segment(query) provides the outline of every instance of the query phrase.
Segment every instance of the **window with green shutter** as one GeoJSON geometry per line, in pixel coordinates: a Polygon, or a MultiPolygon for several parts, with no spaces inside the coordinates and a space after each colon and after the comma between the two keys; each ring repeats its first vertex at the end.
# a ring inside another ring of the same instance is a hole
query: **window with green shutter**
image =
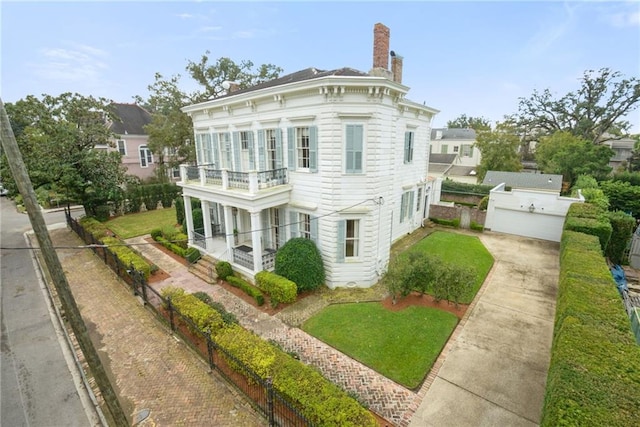
{"type": "Polygon", "coordinates": [[[346,125],[346,133],[345,131],[346,140],[345,173],[362,173],[363,143],[363,125],[346,125]]]}

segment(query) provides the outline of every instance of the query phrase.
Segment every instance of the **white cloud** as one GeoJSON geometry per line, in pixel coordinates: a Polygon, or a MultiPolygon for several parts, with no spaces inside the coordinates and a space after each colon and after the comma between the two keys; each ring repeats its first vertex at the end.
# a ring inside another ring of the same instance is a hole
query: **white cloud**
{"type": "Polygon", "coordinates": [[[538,31],[534,34],[531,37],[521,53],[523,56],[536,58],[547,54],[559,42],[566,36],[567,36],[574,27],[575,23],[575,11],[577,7],[571,7],[568,3],[564,3],[563,8],[564,13],[550,14],[551,18],[547,21],[542,23],[538,31]]]}
{"type": "Polygon", "coordinates": [[[621,12],[610,14],[606,16],[606,20],[614,27],[619,28],[634,26],[640,26],[640,11],[636,10],[637,11],[629,11],[621,12]]]}
{"type": "Polygon", "coordinates": [[[194,15],[187,13],[183,13],[176,15],[176,16],[182,19],[190,19],[194,17],[194,15]]]}
{"type": "Polygon", "coordinates": [[[107,52],[101,49],[86,45],[74,43],[67,43],[68,47],[46,48],[39,51],[40,56],[33,62],[30,65],[36,75],[40,78],[50,80],[56,80],[70,82],[86,83],[100,79],[104,70],[109,69],[108,64],[103,60],[109,56],[107,52]]]}
{"type": "Polygon", "coordinates": [[[216,32],[221,30],[224,28],[221,26],[206,26],[198,29],[198,32],[216,32]]]}

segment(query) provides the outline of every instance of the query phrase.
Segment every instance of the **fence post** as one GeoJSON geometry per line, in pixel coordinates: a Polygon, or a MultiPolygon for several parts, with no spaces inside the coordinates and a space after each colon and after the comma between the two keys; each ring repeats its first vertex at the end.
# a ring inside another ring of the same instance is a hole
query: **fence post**
{"type": "Polygon", "coordinates": [[[129,267],[127,271],[127,272],[132,283],[133,292],[134,296],[138,296],[139,294],[137,287],[138,284],[136,279],[136,275],[137,271],[132,263],[130,263],[129,267]]]}
{"type": "Polygon", "coordinates": [[[147,283],[143,273],[140,270],[138,273],[138,278],[139,278],[142,289],[143,305],[145,305],[148,303],[147,288],[147,283]]]}
{"type": "Polygon", "coordinates": [[[273,390],[272,380],[270,377],[266,379],[265,383],[267,395],[267,408],[268,422],[270,427],[275,425],[274,407],[273,390]]]}
{"type": "Polygon", "coordinates": [[[173,308],[170,295],[167,298],[167,306],[169,313],[169,317],[171,329],[174,333],[175,331],[174,316],[173,312],[173,308]]]}
{"type": "Polygon", "coordinates": [[[214,358],[214,353],[215,347],[214,349],[214,344],[211,339],[210,330],[209,331],[208,329],[206,338],[207,342],[207,347],[209,362],[210,369],[215,369],[214,358]]]}

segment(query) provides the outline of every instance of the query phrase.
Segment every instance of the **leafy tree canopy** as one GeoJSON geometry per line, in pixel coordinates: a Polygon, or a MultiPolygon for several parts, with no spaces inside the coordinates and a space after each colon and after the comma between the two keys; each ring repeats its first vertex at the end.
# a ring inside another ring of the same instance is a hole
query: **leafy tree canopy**
{"type": "Polygon", "coordinates": [[[455,119],[447,122],[447,128],[466,128],[473,129],[477,132],[482,131],[486,131],[491,129],[491,124],[489,120],[483,117],[477,117],[467,116],[465,113],[455,119]]]}
{"type": "MultiPolygon", "coordinates": [[[[29,96],[13,104],[7,104],[6,109],[27,169],[34,188],[47,184],[54,190],[62,193],[68,198],[82,202],[85,207],[106,201],[118,193],[125,175],[118,152],[109,153],[104,150],[96,150],[96,145],[107,145],[111,143],[111,133],[106,125],[106,121],[115,119],[109,105],[110,101],[103,98],[86,97],[79,94],[65,93],[58,96],[45,95],[40,99],[34,96],[29,96]]],[[[11,177],[4,175],[3,178],[9,182],[13,182],[11,177]]],[[[9,169],[2,168],[4,173],[9,169]]],[[[3,155],[3,162],[7,161],[3,155]]]]}
{"type": "Polygon", "coordinates": [[[620,72],[613,71],[608,68],[603,68],[597,71],[589,70],[584,72],[579,90],[568,93],[557,99],[548,88],[540,93],[536,89],[530,98],[520,98],[519,109],[516,119],[522,135],[529,140],[539,140],[541,136],[549,136],[558,131],[563,131],[594,144],[625,135],[628,131],[631,125],[623,118],[640,104],[640,81],[635,77],[625,79],[620,72]]]}
{"type": "Polygon", "coordinates": [[[605,179],[612,169],[608,164],[613,152],[609,147],[601,145],[595,145],[590,142],[567,131],[558,131],[550,136],[542,137],[536,148],[535,155],[538,167],[545,173],[562,174],[564,181],[569,182],[571,187],[579,175],[590,175],[599,180],[605,179]]]}
{"type": "Polygon", "coordinates": [[[518,152],[520,145],[520,140],[513,127],[510,123],[497,123],[495,130],[488,130],[479,132],[476,138],[476,143],[473,145],[480,150],[482,156],[480,164],[477,169],[478,175],[478,181],[481,182],[486,174],[489,170],[500,171],[507,171],[516,172],[521,170],[522,166],[518,152]]]}

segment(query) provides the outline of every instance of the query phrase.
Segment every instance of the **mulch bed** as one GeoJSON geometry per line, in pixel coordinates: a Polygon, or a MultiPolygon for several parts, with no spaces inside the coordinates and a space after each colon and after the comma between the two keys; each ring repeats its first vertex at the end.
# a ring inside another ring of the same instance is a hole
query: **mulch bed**
{"type": "Polygon", "coordinates": [[[454,303],[443,301],[436,302],[432,296],[428,295],[424,295],[414,292],[407,296],[398,298],[395,304],[393,304],[392,298],[388,297],[381,301],[382,305],[387,309],[393,311],[399,311],[410,306],[420,306],[433,308],[449,312],[455,315],[461,320],[469,306],[465,304],[459,304],[457,309],[454,303]]]}

